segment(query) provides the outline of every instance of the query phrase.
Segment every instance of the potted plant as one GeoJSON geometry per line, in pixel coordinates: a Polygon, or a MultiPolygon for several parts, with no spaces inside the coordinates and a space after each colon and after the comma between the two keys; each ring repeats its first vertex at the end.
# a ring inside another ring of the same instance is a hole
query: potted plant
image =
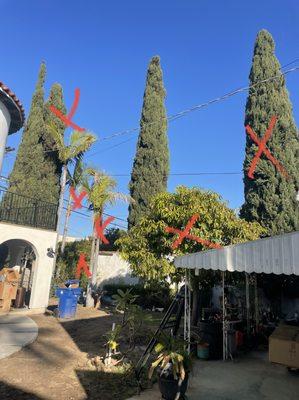
{"type": "Polygon", "coordinates": [[[157,369],[158,375],[158,382],[160,391],[163,399],[168,400],[177,400],[184,397],[187,388],[189,372],[190,372],[190,357],[185,349],[185,343],[176,339],[171,336],[164,336],[155,347],[155,352],[158,354],[156,360],[151,365],[149,372],[149,378],[151,378],[155,369],[157,369]]]}

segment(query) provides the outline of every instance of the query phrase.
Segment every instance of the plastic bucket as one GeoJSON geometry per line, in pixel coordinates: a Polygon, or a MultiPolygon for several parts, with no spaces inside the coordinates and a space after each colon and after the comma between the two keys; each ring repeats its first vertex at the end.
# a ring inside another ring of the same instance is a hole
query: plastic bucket
{"type": "Polygon", "coordinates": [[[202,345],[198,344],[197,347],[197,356],[199,359],[203,359],[205,360],[209,359],[209,345],[202,345]]]}

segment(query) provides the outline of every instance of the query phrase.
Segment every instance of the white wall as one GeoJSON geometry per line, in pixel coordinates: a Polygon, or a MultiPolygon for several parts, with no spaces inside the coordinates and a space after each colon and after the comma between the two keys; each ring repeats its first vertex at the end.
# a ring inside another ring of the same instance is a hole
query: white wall
{"type": "Polygon", "coordinates": [[[34,249],[36,256],[35,268],[29,308],[43,308],[47,307],[48,303],[50,286],[53,267],[53,258],[50,258],[47,254],[47,248],[55,248],[56,232],[41,229],[8,224],[0,222],[0,244],[9,240],[18,239],[27,241],[34,249]]]}
{"type": "Polygon", "coordinates": [[[10,124],[11,120],[10,115],[7,109],[4,104],[0,101],[0,174],[1,172],[4,155],[7,137],[10,124]]]}
{"type": "Polygon", "coordinates": [[[98,258],[97,281],[97,285],[102,286],[106,284],[116,284],[120,283],[133,285],[138,283],[138,278],[132,277],[130,267],[128,263],[120,257],[119,253],[115,252],[100,252],[98,258]]]}

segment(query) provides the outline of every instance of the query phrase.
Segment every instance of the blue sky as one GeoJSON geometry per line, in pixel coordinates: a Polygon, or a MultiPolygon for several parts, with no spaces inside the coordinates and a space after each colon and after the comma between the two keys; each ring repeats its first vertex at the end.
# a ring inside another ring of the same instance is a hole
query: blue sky
{"type": "MultiPolygon", "coordinates": [[[[259,29],[266,28],[271,32],[276,43],[276,54],[283,66],[299,57],[299,3],[295,0],[278,1],[274,0],[242,2],[238,1],[219,1],[179,0],[147,1],[133,0],[104,2],[93,0],[78,1],[36,0],[25,1],[0,0],[1,17],[1,49],[0,80],[6,83],[19,97],[28,113],[40,63],[43,59],[47,64],[46,96],[53,82],[60,82],[63,87],[66,105],[69,109],[73,101],[75,88],[80,87],[81,97],[74,121],[96,133],[99,140],[86,160],[111,174],[130,174],[136,147],[137,132],[103,142],[100,138],[138,126],[140,116],[147,66],[151,56],[160,55],[167,95],[166,106],[169,115],[219,96],[239,87],[247,85],[255,37],[259,29]],[[129,140],[113,148],[124,140],[129,140]]],[[[212,172],[241,172],[244,155],[245,136],[244,127],[244,112],[246,92],[170,123],[168,130],[171,159],[171,173],[212,172]]],[[[237,175],[170,176],[168,188],[172,192],[177,185],[198,186],[219,192],[232,208],[238,208],[243,202],[242,174],[237,175]]],[[[287,76],[287,85],[294,108],[294,115],[298,125],[299,115],[299,71],[287,76]]],[[[92,230],[88,218],[73,214],[71,224],[70,234],[74,236],[87,235],[92,230]]],[[[127,219],[127,205],[119,205],[107,211],[118,217],[127,219]]],[[[2,174],[7,176],[13,165],[14,156],[10,155],[5,158],[2,174]]],[[[129,176],[118,177],[118,190],[127,191],[129,176]]],[[[8,146],[18,146],[22,131],[9,137],[8,146]]],[[[126,222],[118,221],[124,227],[126,222]]]]}

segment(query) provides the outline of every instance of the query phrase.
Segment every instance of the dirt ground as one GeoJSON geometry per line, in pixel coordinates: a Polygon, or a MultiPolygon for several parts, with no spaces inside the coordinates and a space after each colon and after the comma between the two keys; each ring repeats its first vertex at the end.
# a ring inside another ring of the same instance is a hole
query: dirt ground
{"type": "Polygon", "coordinates": [[[101,310],[89,309],[79,306],[76,319],[66,320],[59,320],[51,315],[38,315],[30,317],[38,324],[39,332],[37,340],[32,344],[9,357],[0,361],[0,400],[7,400],[32,400],[81,400],[85,399],[122,400],[136,393],[136,388],[133,382],[128,381],[128,376],[113,372],[104,372],[96,370],[90,366],[90,358],[104,353],[104,341],[103,334],[110,330],[113,322],[117,322],[120,317],[101,310]]]}

